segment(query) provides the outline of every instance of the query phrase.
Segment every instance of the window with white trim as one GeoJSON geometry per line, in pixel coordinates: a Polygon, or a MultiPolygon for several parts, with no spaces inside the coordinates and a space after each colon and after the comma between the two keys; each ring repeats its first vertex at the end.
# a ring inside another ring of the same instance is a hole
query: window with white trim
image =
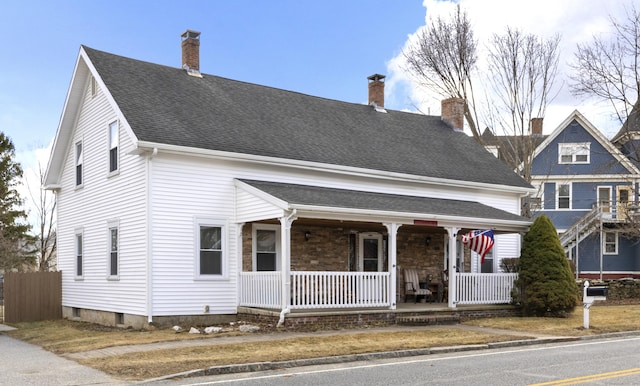
{"type": "Polygon", "coordinates": [[[201,219],[197,221],[197,245],[196,268],[196,276],[200,278],[217,278],[225,276],[226,270],[227,243],[226,240],[226,225],[220,221],[209,221],[201,219]]]}
{"type": "Polygon", "coordinates": [[[617,254],[618,252],[618,236],[617,232],[604,232],[604,254],[617,254]]]}
{"type": "MultiPolygon", "coordinates": [[[[494,253],[495,245],[491,249],[491,250],[486,253],[484,263],[480,263],[480,272],[483,273],[494,273],[494,253]]],[[[480,260],[478,257],[478,262],[480,262],[480,260]]]]}
{"type": "Polygon", "coordinates": [[[590,142],[585,142],[583,143],[561,143],[558,145],[559,163],[562,164],[586,164],[590,163],[590,142]]]}
{"type": "Polygon", "coordinates": [[[112,173],[118,170],[119,165],[119,126],[117,121],[113,121],[109,126],[109,172],[112,173]]]}
{"type": "Polygon", "coordinates": [[[556,194],[557,192],[556,209],[571,209],[571,184],[558,184],[556,194]]]}
{"type": "Polygon", "coordinates": [[[76,182],[76,186],[81,186],[83,183],[83,149],[82,142],[80,141],[75,144],[75,168],[76,182]]]}
{"type": "Polygon", "coordinates": [[[117,224],[111,224],[108,229],[108,277],[111,279],[117,279],[119,275],[119,228],[117,224]]]}
{"type": "Polygon", "coordinates": [[[75,234],[75,276],[78,280],[83,277],[83,235],[82,230],[77,230],[75,234]]]}
{"type": "Polygon", "coordinates": [[[254,224],[252,229],[253,233],[253,243],[252,247],[253,251],[253,271],[276,271],[280,269],[280,226],[276,225],[262,224],[254,224]]]}

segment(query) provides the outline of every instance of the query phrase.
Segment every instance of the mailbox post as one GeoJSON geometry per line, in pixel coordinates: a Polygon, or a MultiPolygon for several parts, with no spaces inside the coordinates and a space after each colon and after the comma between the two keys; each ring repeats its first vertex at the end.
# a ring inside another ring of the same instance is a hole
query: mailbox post
{"type": "Polygon", "coordinates": [[[608,293],[608,287],[604,286],[598,286],[590,287],[589,282],[585,280],[584,284],[583,295],[583,325],[585,329],[589,329],[589,310],[592,304],[597,300],[605,300],[608,293]]]}

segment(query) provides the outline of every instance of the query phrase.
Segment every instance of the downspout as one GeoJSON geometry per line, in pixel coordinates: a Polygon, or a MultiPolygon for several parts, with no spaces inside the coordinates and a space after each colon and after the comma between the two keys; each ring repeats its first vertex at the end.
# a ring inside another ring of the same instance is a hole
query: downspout
{"type": "Polygon", "coordinates": [[[285,315],[290,313],[290,303],[288,295],[290,292],[291,283],[290,282],[290,230],[292,222],[296,219],[297,210],[293,209],[291,213],[286,217],[281,218],[281,223],[283,230],[281,237],[282,259],[282,264],[281,268],[283,289],[282,300],[283,305],[279,320],[277,324],[277,328],[283,326],[285,321],[285,315]]]}
{"type": "Polygon", "coordinates": [[[152,233],[151,210],[151,166],[152,166],[151,162],[152,158],[156,156],[158,152],[157,147],[154,147],[152,153],[147,156],[145,161],[146,171],[146,222],[147,236],[146,234],[147,242],[147,263],[146,261],[147,269],[146,277],[147,285],[147,313],[148,317],[147,324],[153,324],[153,304],[152,287],[153,289],[152,280],[152,254],[151,249],[152,245],[151,238],[152,233]]]}

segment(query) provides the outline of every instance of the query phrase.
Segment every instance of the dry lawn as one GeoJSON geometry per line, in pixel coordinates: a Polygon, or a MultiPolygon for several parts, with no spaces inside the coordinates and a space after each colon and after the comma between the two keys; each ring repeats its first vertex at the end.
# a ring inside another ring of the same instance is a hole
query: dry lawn
{"type": "Polygon", "coordinates": [[[539,318],[531,317],[493,318],[481,319],[465,322],[464,324],[483,327],[506,329],[518,331],[525,331],[530,333],[563,336],[582,336],[627,331],[640,331],[640,305],[618,305],[614,306],[598,305],[590,307],[589,329],[583,329],[583,309],[579,307],[567,318],[539,318]]]}
{"type": "Polygon", "coordinates": [[[359,333],[343,333],[337,336],[308,337],[236,344],[224,344],[127,354],[118,356],[79,361],[81,363],[119,377],[131,380],[140,380],[158,377],[164,375],[221,365],[232,364],[291,360],[374,352],[378,352],[466,344],[478,344],[515,339],[513,338],[451,328],[434,329],[405,332],[359,333]]]}
{"type": "Polygon", "coordinates": [[[278,332],[261,332],[257,334],[269,334],[272,339],[266,341],[231,343],[219,338],[232,335],[251,335],[251,333],[241,333],[236,330],[208,336],[183,333],[177,334],[170,329],[146,331],[123,330],[76,322],[62,321],[18,324],[18,329],[7,334],[40,346],[58,354],[85,352],[106,347],[192,339],[207,339],[207,345],[127,354],[79,361],[84,364],[106,372],[116,377],[132,380],[142,380],[185,371],[220,365],[286,360],[421,348],[476,344],[519,339],[536,334],[571,336],[589,335],[610,332],[640,330],[640,305],[610,306],[596,306],[591,307],[590,329],[584,330],[582,309],[577,307],[575,313],[567,318],[496,318],[475,320],[463,323],[469,325],[518,331],[514,334],[501,334],[473,331],[449,327],[414,329],[406,331],[362,330],[344,331],[334,334],[291,338],[278,332]]]}

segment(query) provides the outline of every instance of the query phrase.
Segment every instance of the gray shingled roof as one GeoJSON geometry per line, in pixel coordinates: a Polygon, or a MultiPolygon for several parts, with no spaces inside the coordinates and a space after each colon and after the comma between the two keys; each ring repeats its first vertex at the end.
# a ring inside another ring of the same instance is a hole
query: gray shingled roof
{"type": "Polygon", "coordinates": [[[387,114],[377,112],[370,106],[326,99],[289,91],[203,74],[203,78],[188,76],[184,70],[130,59],[82,46],[125,117],[139,141],[158,143],[338,165],[437,178],[519,187],[531,187],[469,136],[452,130],[437,116],[428,116],[389,110],[387,114]]]}
{"type": "Polygon", "coordinates": [[[331,208],[344,208],[406,213],[418,213],[428,215],[433,215],[515,221],[530,222],[529,219],[492,207],[477,202],[434,198],[377,193],[283,183],[249,180],[239,180],[270,195],[293,205],[307,205],[331,208]]]}

